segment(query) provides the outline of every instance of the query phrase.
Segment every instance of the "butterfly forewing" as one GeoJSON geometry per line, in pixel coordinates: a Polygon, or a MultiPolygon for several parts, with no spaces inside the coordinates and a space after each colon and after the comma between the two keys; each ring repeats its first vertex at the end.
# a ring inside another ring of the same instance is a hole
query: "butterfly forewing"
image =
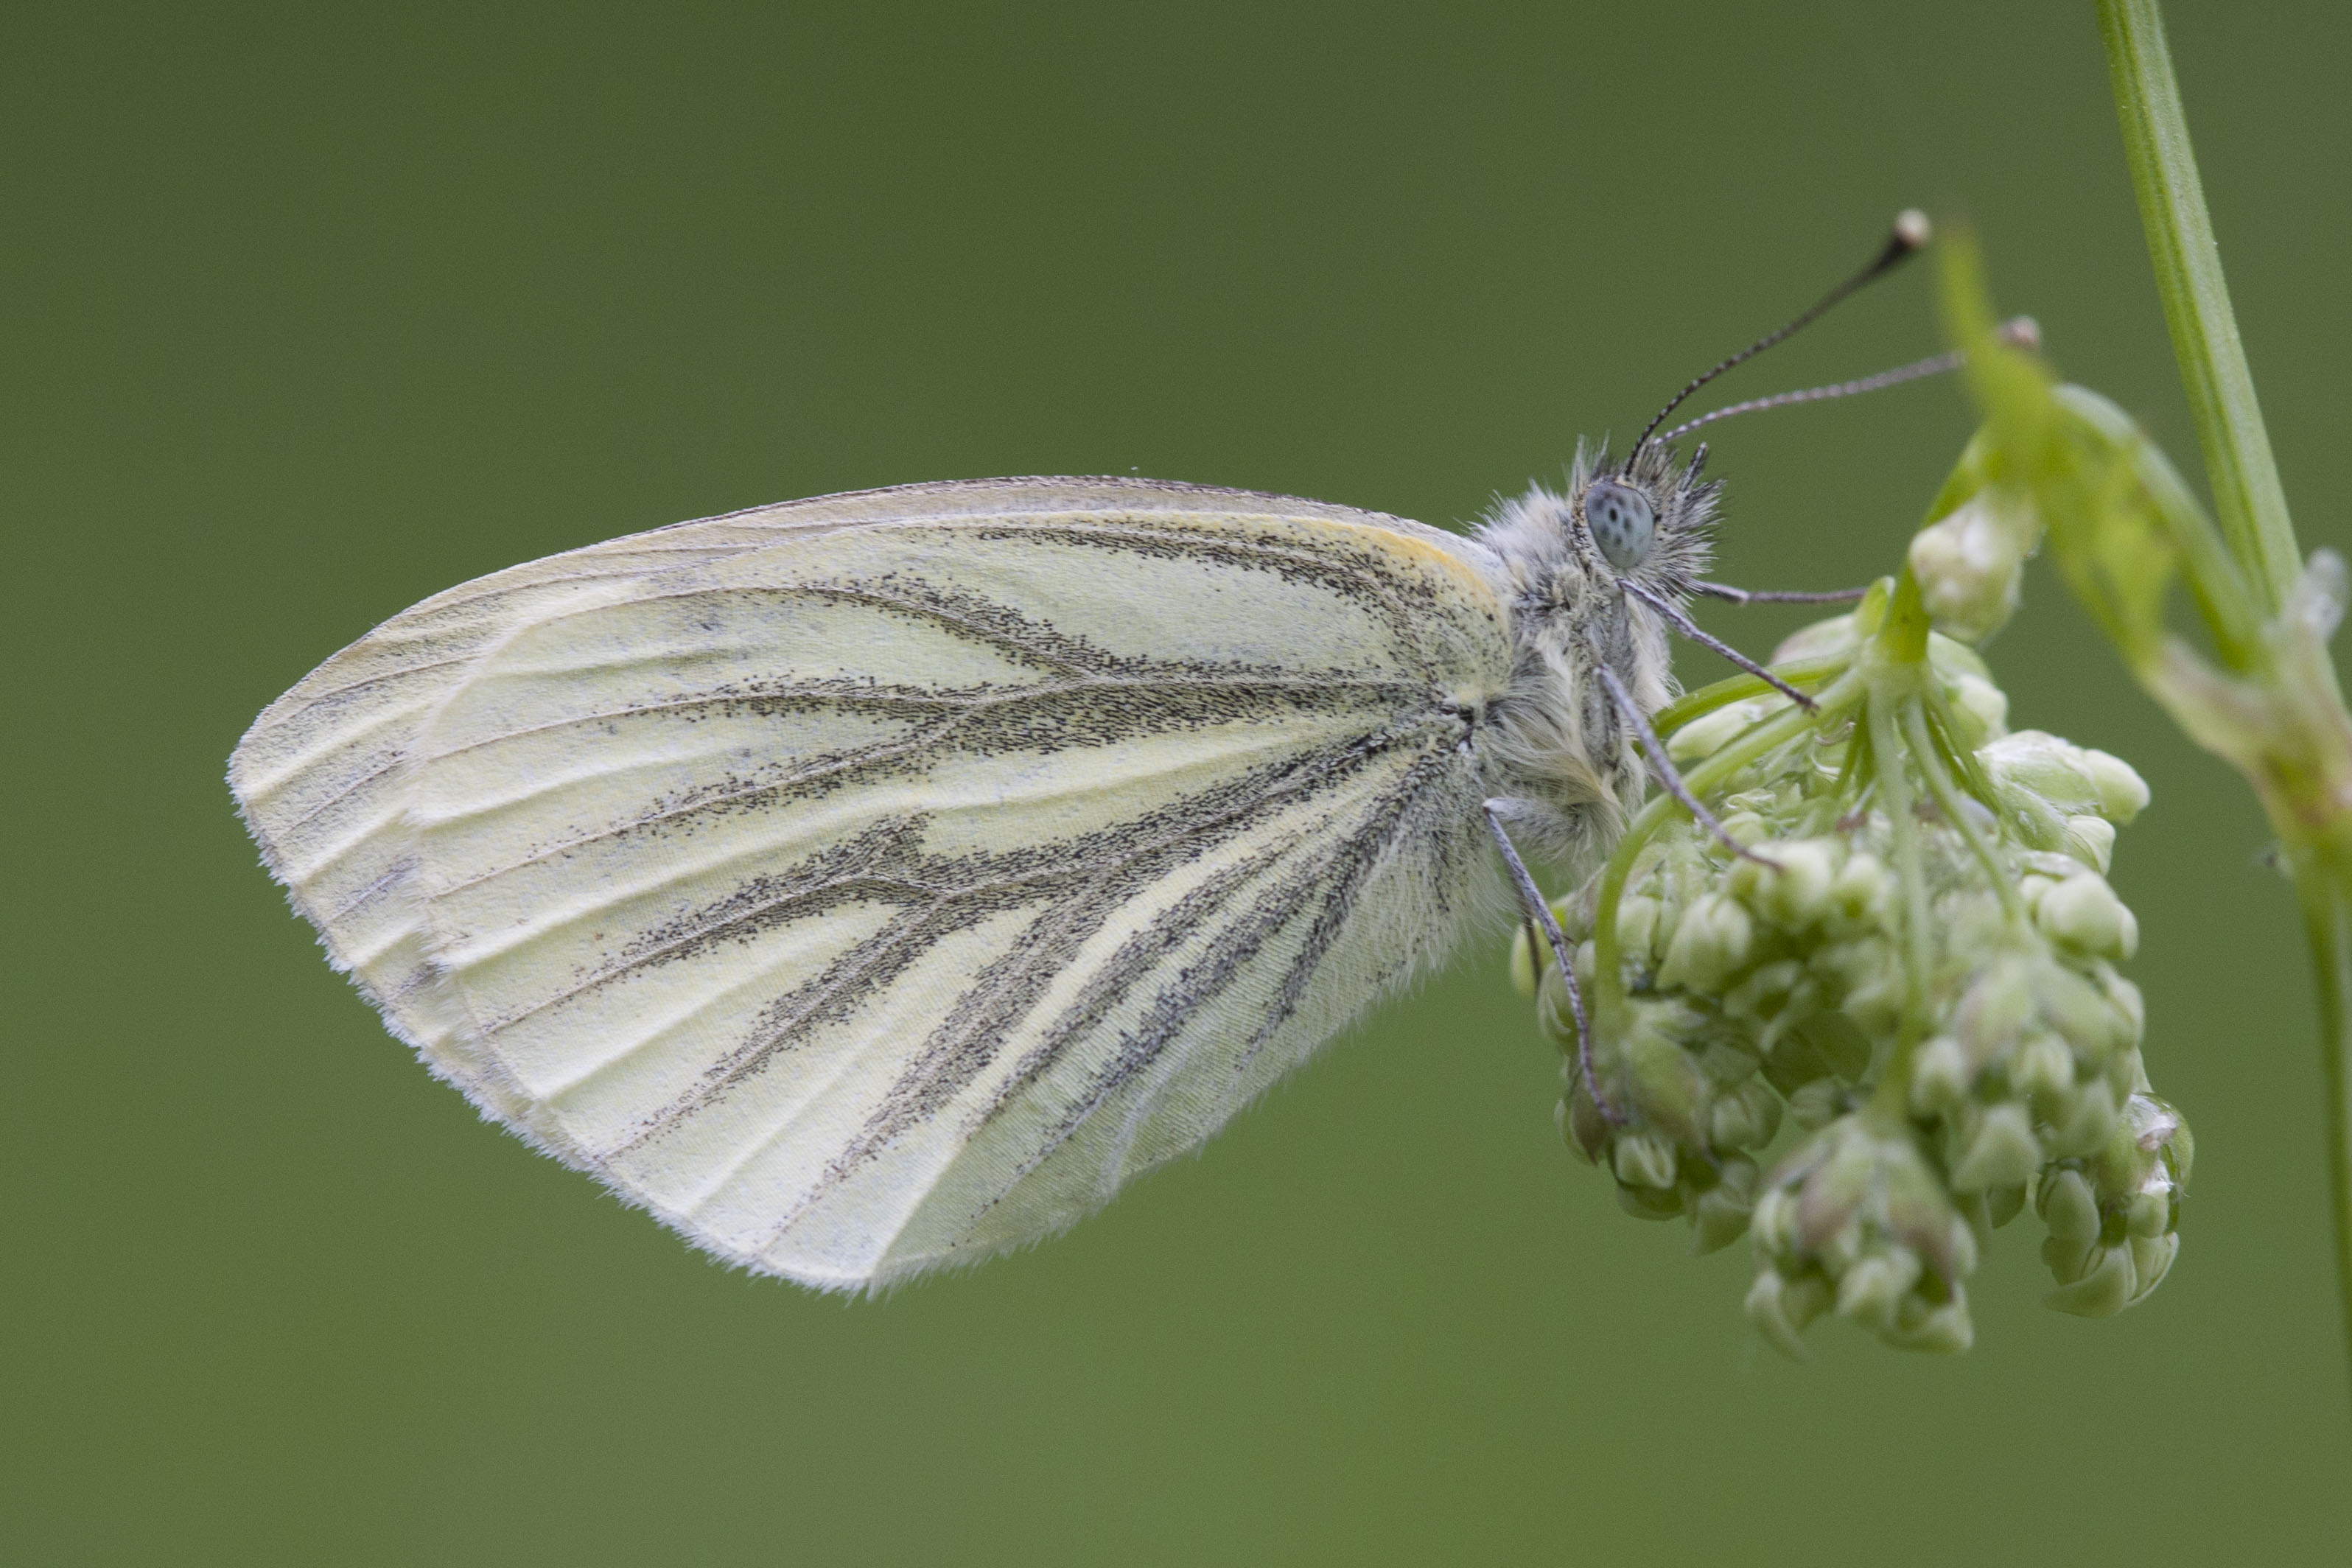
{"type": "Polygon", "coordinates": [[[616,542],[443,595],[358,644],[264,715],[231,775],[276,869],[402,1031],[487,1110],[730,1259],[819,1285],[856,1288],[1034,1239],[1098,1206],[1129,1175],[1194,1145],[1405,973],[1444,952],[1480,867],[1477,769],[1461,713],[1501,691],[1512,660],[1506,614],[1448,535],[1326,504],[1129,480],[1046,480],[919,487],[783,507],[616,542]]]}

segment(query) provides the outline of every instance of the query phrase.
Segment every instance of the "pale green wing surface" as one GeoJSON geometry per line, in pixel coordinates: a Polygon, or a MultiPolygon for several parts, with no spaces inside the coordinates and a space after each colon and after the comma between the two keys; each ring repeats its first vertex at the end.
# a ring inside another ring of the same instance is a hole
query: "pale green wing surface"
{"type": "Polygon", "coordinates": [[[1511,666],[1507,621],[1460,541],[1400,521],[1285,498],[1121,480],[1012,480],[913,488],[772,509],[599,546],[616,563],[669,540],[704,553],[668,569],[601,574],[595,551],[561,557],[432,600],[344,654],[263,717],[232,773],[272,863],[402,1031],[488,1111],[730,1260],[824,1287],[860,1288],[1034,1239],[1088,1213],[1133,1173],[1194,1145],[1381,993],[1448,945],[1484,864],[1469,711],[1500,693],[1511,666]],[[499,597],[456,644],[402,624],[499,597]],[[404,691],[360,720],[334,708],[356,679],[404,691]],[[347,821],[337,841],[272,835],[297,812],[347,821]],[[352,919],[381,885],[398,910],[375,925],[352,919]],[[379,868],[355,899],[346,865],[379,868]]]}

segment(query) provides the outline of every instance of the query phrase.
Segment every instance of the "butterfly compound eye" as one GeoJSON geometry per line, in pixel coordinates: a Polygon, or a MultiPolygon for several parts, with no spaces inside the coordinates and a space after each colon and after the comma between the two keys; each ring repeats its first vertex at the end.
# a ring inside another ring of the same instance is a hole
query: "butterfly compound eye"
{"type": "Polygon", "coordinates": [[[1648,498],[1634,488],[1602,479],[1588,487],[1583,501],[1586,522],[1592,538],[1608,562],[1622,572],[1637,566],[1649,554],[1654,537],[1654,514],[1648,498]]]}

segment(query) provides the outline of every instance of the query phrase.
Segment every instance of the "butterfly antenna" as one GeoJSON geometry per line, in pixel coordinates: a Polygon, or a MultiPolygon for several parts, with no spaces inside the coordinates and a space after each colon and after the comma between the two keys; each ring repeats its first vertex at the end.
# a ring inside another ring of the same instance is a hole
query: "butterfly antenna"
{"type": "MultiPolygon", "coordinates": [[[[1964,352],[1949,351],[1865,377],[1830,385],[1789,391],[1722,407],[1678,425],[1657,438],[1665,445],[1702,427],[1736,416],[1770,408],[1863,395],[1956,370],[1967,362],[1964,352]]],[[[2038,326],[2032,318],[2021,316],[2000,324],[1997,334],[2010,345],[2035,352],[2042,346],[2038,326]]]]}
{"type": "Polygon", "coordinates": [[[1925,213],[1908,208],[1897,216],[1880,251],[1868,264],[1835,287],[1796,318],[1720,362],[1687,384],[1657,413],[1629,448],[1622,469],[1629,474],[1637,457],[1667,417],[1695,393],[1723,374],[1794,334],[1845,299],[1890,270],[1927,244],[1932,231],[1925,213]]]}

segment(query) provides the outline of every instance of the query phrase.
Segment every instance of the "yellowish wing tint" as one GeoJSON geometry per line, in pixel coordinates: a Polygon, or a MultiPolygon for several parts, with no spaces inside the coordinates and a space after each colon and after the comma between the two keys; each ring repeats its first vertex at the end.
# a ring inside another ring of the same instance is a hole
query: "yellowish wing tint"
{"type": "Polygon", "coordinates": [[[1045,1236],[1099,1205],[1130,1175],[1193,1146],[1403,974],[1444,952],[1485,861],[1466,708],[1501,691],[1512,657],[1507,618],[1456,540],[1407,522],[1292,499],[1125,480],[1004,480],[868,492],[683,525],[519,568],[427,601],[335,658],[263,715],[234,760],[231,780],[272,868],[400,1033],[487,1111],[730,1260],[822,1287],[862,1288],[1045,1236]]]}

